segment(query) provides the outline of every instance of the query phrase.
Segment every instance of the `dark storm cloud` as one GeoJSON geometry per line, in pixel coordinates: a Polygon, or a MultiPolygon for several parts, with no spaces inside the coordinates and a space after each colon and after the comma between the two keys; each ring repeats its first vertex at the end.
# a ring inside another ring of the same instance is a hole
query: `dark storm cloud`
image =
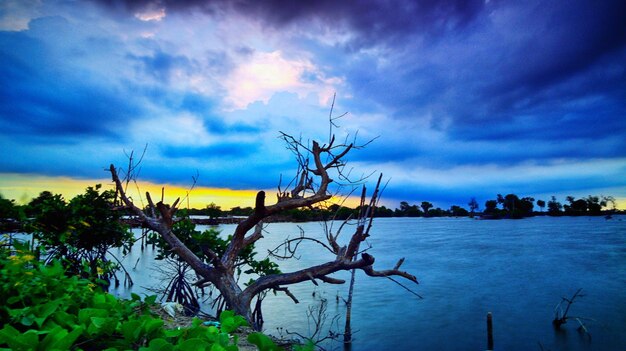
{"type": "Polygon", "coordinates": [[[503,66],[500,73],[511,76],[504,85],[495,87],[504,90],[522,87],[530,89],[540,89],[560,81],[586,69],[605,56],[625,47],[626,41],[626,3],[622,1],[604,1],[600,2],[578,1],[566,2],[541,2],[527,11],[528,21],[524,23],[533,37],[515,47],[512,53],[518,60],[513,60],[503,66]]]}
{"type": "MultiPolygon", "coordinates": [[[[582,137],[595,138],[605,135],[607,131],[626,132],[626,127],[622,118],[626,113],[625,97],[626,41],[626,3],[617,1],[595,2],[578,1],[565,3],[544,2],[529,9],[518,9],[515,26],[521,26],[526,31],[521,40],[505,42],[506,47],[494,46],[492,53],[501,57],[501,61],[493,63],[491,75],[483,69],[479,70],[486,82],[484,86],[474,89],[475,98],[465,99],[466,105],[476,104],[475,108],[462,111],[465,106],[456,106],[454,112],[461,117],[455,121],[460,124],[481,122],[496,124],[492,131],[497,131],[499,125],[510,123],[519,116],[534,115],[532,128],[521,123],[516,125],[524,129],[542,129],[549,132],[545,137],[552,138],[555,131],[565,139],[582,137]]],[[[471,127],[466,124],[461,131],[453,131],[470,139],[480,137],[481,131],[472,136],[471,127]]],[[[536,131],[536,137],[541,137],[541,131],[536,131]]]]}
{"type": "Polygon", "coordinates": [[[501,139],[496,130],[497,138],[493,138],[487,141],[475,142],[461,142],[443,141],[435,143],[428,141],[420,142],[407,133],[397,138],[383,136],[375,142],[368,145],[364,151],[350,153],[349,161],[370,162],[378,163],[395,162],[404,165],[417,165],[428,168],[445,170],[460,165],[473,165],[496,164],[503,166],[513,166],[531,160],[535,163],[545,163],[555,159],[580,159],[618,158],[624,156],[626,148],[626,140],[620,136],[605,137],[600,140],[587,140],[583,139],[565,140],[555,138],[545,141],[538,141],[534,138],[517,138],[511,134],[508,139],[501,139]]]}
{"type": "Polygon", "coordinates": [[[141,108],[130,100],[123,97],[123,93],[111,87],[79,79],[71,72],[58,69],[53,61],[48,61],[48,49],[45,43],[29,36],[26,32],[0,32],[0,108],[0,125],[5,133],[19,134],[28,134],[34,136],[52,136],[59,141],[64,137],[94,135],[116,137],[113,126],[123,123],[130,117],[140,112],[141,108]]]}
{"type": "Polygon", "coordinates": [[[145,0],[139,1],[93,0],[105,5],[110,9],[132,13],[150,8],[164,8],[168,11],[189,11],[198,10],[216,14],[232,11],[257,19],[263,20],[266,24],[282,28],[299,21],[315,20],[331,28],[345,26],[349,29],[358,33],[358,38],[350,44],[355,47],[375,45],[380,41],[393,41],[400,37],[417,32],[421,32],[438,35],[460,29],[470,24],[481,12],[485,3],[479,0],[463,1],[458,0],[394,1],[355,0],[345,1],[322,0],[316,1],[298,1],[280,0],[266,1],[244,0],[239,1],[217,0],[210,1],[192,0],[183,1],[173,0],[145,0]]]}
{"type": "MultiPolygon", "coordinates": [[[[479,18],[468,28],[464,37],[448,36],[431,45],[409,44],[407,49],[388,52],[390,64],[378,65],[376,55],[361,54],[351,65],[339,66],[336,72],[344,72],[360,100],[374,101],[391,108],[395,118],[406,119],[429,117],[432,129],[445,133],[450,141],[487,141],[500,142],[483,161],[490,162],[497,158],[506,158],[509,140],[525,140],[530,143],[540,142],[545,144],[545,153],[525,156],[529,158],[570,157],[578,153],[558,145],[574,143],[581,146],[580,157],[621,157],[626,155],[625,142],[611,135],[626,135],[626,28],[626,3],[615,1],[599,3],[575,1],[571,2],[543,2],[520,5],[499,3],[489,10],[495,11],[492,15],[479,18]]],[[[453,162],[462,162],[464,156],[456,158],[450,153],[442,156],[453,162]]],[[[403,157],[419,156],[408,151],[403,157]]],[[[521,155],[510,159],[520,161],[521,155]]]]}

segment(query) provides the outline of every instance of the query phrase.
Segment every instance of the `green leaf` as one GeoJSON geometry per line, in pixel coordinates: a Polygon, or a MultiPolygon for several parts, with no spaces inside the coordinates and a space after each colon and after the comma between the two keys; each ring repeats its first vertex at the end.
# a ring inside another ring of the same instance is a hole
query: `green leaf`
{"type": "Polygon", "coordinates": [[[180,329],[168,329],[164,331],[165,337],[170,338],[177,338],[181,336],[185,331],[186,330],[180,329]]]}
{"type": "Polygon", "coordinates": [[[142,324],[141,322],[136,320],[132,320],[122,324],[121,327],[121,331],[126,341],[136,341],[141,333],[142,331],[142,327],[141,329],[142,324]]]}
{"type": "Polygon", "coordinates": [[[90,319],[91,323],[87,330],[90,335],[100,334],[109,335],[113,334],[116,329],[118,322],[117,318],[107,317],[91,317],[90,319]]]}
{"type": "Polygon", "coordinates": [[[278,350],[278,346],[274,343],[272,339],[261,333],[255,332],[248,335],[247,341],[257,346],[260,351],[273,351],[278,350]]]}
{"type": "Polygon", "coordinates": [[[170,351],[174,349],[174,347],[171,343],[164,339],[160,338],[156,338],[156,339],[151,340],[148,346],[149,347],[143,347],[138,350],[142,351],[170,351]]]}
{"type": "Polygon", "coordinates": [[[31,350],[37,347],[39,343],[39,336],[35,330],[29,330],[22,334],[18,334],[15,338],[11,340],[7,340],[7,344],[11,349],[16,350],[31,350]]]}
{"type": "Polygon", "coordinates": [[[82,327],[78,327],[68,333],[68,331],[62,328],[58,327],[51,331],[51,333],[47,335],[42,344],[48,346],[42,348],[52,350],[56,349],[59,350],[69,350],[76,340],[80,337],[84,330],[82,327]],[[47,341],[48,337],[51,339],[47,341]]]}
{"type": "Polygon", "coordinates": [[[20,333],[17,329],[12,326],[8,324],[6,324],[0,331],[0,344],[8,343],[8,341],[16,338],[20,333]]]}
{"type": "Polygon", "coordinates": [[[242,326],[246,326],[247,324],[246,320],[241,316],[235,315],[233,311],[225,310],[220,315],[221,329],[227,333],[231,333],[235,331],[238,327],[242,326]]]}
{"type": "Polygon", "coordinates": [[[146,333],[149,335],[153,333],[153,332],[160,331],[164,325],[164,321],[162,319],[158,319],[154,318],[147,321],[146,321],[145,325],[146,333]]]}
{"type": "Polygon", "coordinates": [[[226,349],[220,345],[216,343],[211,346],[210,351],[226,351],[226,349]]]}
{"type": "Polygon", "coordinates": [[[109,314],[109,310],[104,309],[90,308],[84,308],[79,311],[78,316],[78,320],[80,324],[87,325],[92,317],[107,317],[109,314]]]}
{"type": "Polygon", "coordinates": [[[61,310],[57,310],[53,315],[53,320],[58,324],[62,326],[67,327],[75,325],[77,320],[77,316],[74,314],[70,314],[66,312],[61,310]]]}
{"type": "Polygon", "coordinates": [[[107,301],[106,300],[105,294],[101,293],[95,293],[93,297],[93,301],[94,305],[103,304],[107,301]]]}
{"type": "Polygon", "coordinates": [[[25,316],[21,318],[20,323],[25,326],[31,326],[35,320],[35,319],[34,315],[30,314],[27,316],[25,316]]]}
{"type": "Polygon", "coordinates": [[[307,339],[304,345],[295,345],[293,349],[295,351],[315,351],[315,344],[312,340],[308,339],[307,339]]]}
{"type": "Polygon", "coordinates": [[[222,324],[224,320],[230,318],[234,317],[235,315],[235,313],[231,310],[224,310],[220,315],[220,321],[222,324]]]}
{"type": "Polygon", "coordinates": [[[199,338],[192,338],[183,341],[177,345],[176,344],[175,350],[188,351],[203,351],[207,349],[207,348],[211,346],[208,342],[199,338]]]}
{"type": "Polygon", "coordinates": [[[199,327],[203,322],[199,318],[195,317],[192,320],[192,327],[195,328],[199,327]]]}
{"type": "Polygon", "coordinates": [[[156,295],[153,295],[145,297],[144,302],[148,304],[154,304],[156,300],[157,296],[156,295]]]}
{"type": "Polygon", "coordinates": [[[54,300],[39,306],[36,308],[35,312],[38,317],[34,318],[34,320],[40,328],[44,323],[47,318],[56,311],[61,301],[57,300],[54,300]]]}
{"type": "Polygon", "coordinates": [[[23,298],[19,295],[17,296],[13,296],[8,298],[7,300],[7,304],[10,305],[14,304],[14,303],[18,302],[23,298]]]}

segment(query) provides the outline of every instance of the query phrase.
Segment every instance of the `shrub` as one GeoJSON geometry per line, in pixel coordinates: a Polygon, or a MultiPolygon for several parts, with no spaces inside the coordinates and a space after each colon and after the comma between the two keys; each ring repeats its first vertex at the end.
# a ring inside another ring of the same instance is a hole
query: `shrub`
{"type": "Polygon", "coordinates": [[[228,311],[221,314],[221,328],[203,325],[201,320],[195,318],[191,327],[171,330],[163,329],[164,321],[152,315],[148,306],[154,303],[156,295],[142,299],[133,293],[131,300],[122,300],[103,291],[90,281],[73,276],[67,276],[62,265],[57,259],[46,265],[36,259],[34,254],[27,249],[27,245],[17,244],[13,253],[6,249],[0,250],[0,298],[4,302],[0,308],[0,347],[15,350],[62,350],[73,349],[96,350],[131,349],[140,350],[237,350],[237,338],[228,334],[246,324],[244,319],[228,311]]]}

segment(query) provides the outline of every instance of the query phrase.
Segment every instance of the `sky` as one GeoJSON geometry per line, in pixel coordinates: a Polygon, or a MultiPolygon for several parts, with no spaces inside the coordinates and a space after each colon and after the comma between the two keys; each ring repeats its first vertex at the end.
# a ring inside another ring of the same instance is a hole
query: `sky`
{"type": "Polygon", "coordinates": [[[0,195],[24,203],[44,189],[70,197],[97,183],[111,184],[106,170],[111,163],[123,169],[132,151],[137,159],[145,148],[139,176],[141,190],[166,188],[166,197],[184,193],[197,181],[188,198],[194,208],[214,202],[223,207],[252,206],[256,190],[275,191],[278,183],[295,175],[295,159],[279,138],[280,132],[323,143],[328,140],[330,108],[335,95],[334,116],[341,116],[333,130],[339,140],[374,141],[364,148],[350,151],[346,159],[354,177],[371,174],[370,188],[380,172],[387,183],[382,202],[393,209],[402,201],[418,204],[425,200],[445,209],[454,204],[466,207],[472,196],[480,202],[510,193],[548,201],[553,194],[563,203],[566,196],[611,195],[626,209],[626,1],[432,1],[255,1],[94,0],[88,1],[0,0],[0,195]]]}

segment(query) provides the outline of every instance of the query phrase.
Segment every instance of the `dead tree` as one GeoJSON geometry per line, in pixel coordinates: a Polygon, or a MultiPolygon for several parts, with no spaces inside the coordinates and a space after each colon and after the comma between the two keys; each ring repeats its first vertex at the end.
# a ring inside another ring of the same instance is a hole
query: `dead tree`
{"type": "Polygon", "coordinates": [[[173,232],[172,227],[176,220],[175,214],[178,208],[179,198],[170,206],[161,201],[154,203],[149,193],[146,193],[147,207],[146,212],[137,206],[127,194],[123,183],[114,165],[109,168],[121,203],[143,222],[145,226],[161,235],[173,251],[188,264],[201,279],[195,285],[202,286],[213,285],[220,293],[228,308],[243,316],[257,329],[261,329],[261,321],[253,319],[253,299],[258,299],[270,290],[284,292],[297,303],[297,298],[287,289],[288,285],[309,281],[317,285],[319,281],[331,284],[342,284],[346,282],[331,276],[334,272],[358,269],[373,277],[399,276],[417,283],[416,277],[400,269],[401,261],[391,270],[375,270],[373,266],[375,261],[373,255],[359,252],[359,244],[367,238],[371,221],[361,220],[345,246],[339,246],[338,235],[327,235],[329,249],[333,254],[326,262],[292,272],[261,276],[243,289],[236,281],[236,258],[242,250],[263,238],[262,223],[264,219],[288,210],[310,207],[328,200],[333,196],[329,188],[330,183],[347,181],[344,158],[352,150],[356,148],[354,143],[336,143],[334,135],[330,137],[328,144],[321,145],[315,141],[307,144],[285,133],[281,133],[281,137],[296,157],[299,168],[293,182],[284,189],[279,186],[276,203],[266,206],[266,195],[264,191],[259,191],[256,196],[254,212],[244,220],[238,224],[225,251],[220,255],[210,248],[203,248],[203,257],[196,256],[173,232]]]}
{"type": "Polygon", "coordinates": [[[562,297],[561,302],[554,308],[555,316],[552,322],[553,325],[556,330],[560,330],[561,326],[567,323],[567,320],[572,319],[576,320],[579,324],[578,331],[587,336],[591,339],[591,335],[587,327],[583,321],[586,320],[594,321],[593,319],[581,317],[571,316],[568,315],[570,308],[577,298],[586,296],[581,293],[582,289],[583,288],[579,288],[574,294],[571,298],[562,297]],[[567,302],[565,310],[562,309],[562,305],[567,302]]]}

